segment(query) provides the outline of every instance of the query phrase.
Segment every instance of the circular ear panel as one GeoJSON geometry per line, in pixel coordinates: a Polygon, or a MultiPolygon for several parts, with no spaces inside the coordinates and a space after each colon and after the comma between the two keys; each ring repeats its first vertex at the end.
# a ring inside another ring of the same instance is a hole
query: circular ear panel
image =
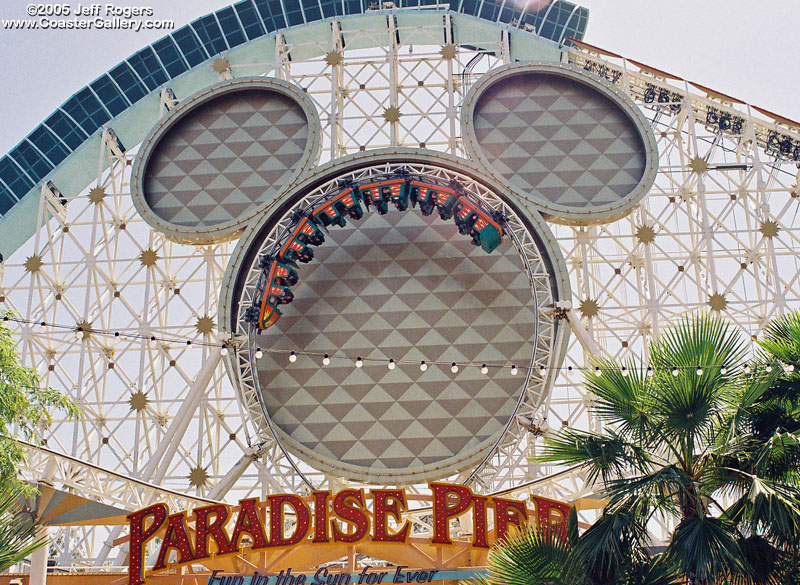
{"type": "Polygon", "coordinates": [[[462,126],[465,150],[496,177],[503,178],[533,199],[545,215],[554,220],[572,224],[599,223],[622,217],[650,188],[656,176],[658,156],[656,142],[651,128],[632,100],[621,91],[570,66],[547,64],[512,64],[495,69],[478,81],[465,99],[462,114],[462,126]]]}
{"type": "Polygon", "coordinates": [[[310,100],[299,88],[277,79],[248,78],[223,82],[187,99],[160,121],[143,143],[134,166],[132,178],[132,195],[137,210],[152,227],[174,238],[199,243],[222,240],[236,235],[265,204],[292,184],[318,155],[321,134],[318,114],[310,100]]]}
{"type": "Polygon", "coordinates": [[[248,339],[233,353],[237,371],[232,378],[255,425],[266,435],[273,435],[287,452],[316,469],[341,477],[384,484],[426,481],[473,469],[487,459],[506,435],[521,404],[536,404],[545,397],[545,383],[538,366],[562,358],[557,327],[545,310],[559,297],[564,275],[560,257],[550,255],[548,229],[535,210],[531,215],[505,202],[504,188],[461,159],[409,149],[358,154],[329,164],[282,196],[238,244],[226,273],[220,309],[223,326],[239,339],[248,339]],[[479,239],[464,224],[464,209],[478,210],[484,218],[479,239]],[[490,221],[501,228],[502,237],[489,247],[490,221]]]}

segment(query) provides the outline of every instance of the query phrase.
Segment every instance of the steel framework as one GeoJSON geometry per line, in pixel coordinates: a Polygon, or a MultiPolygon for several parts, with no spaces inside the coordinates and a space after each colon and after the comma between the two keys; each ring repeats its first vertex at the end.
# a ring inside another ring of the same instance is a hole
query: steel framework
{"type": "MultiPolygon", "coordinates": [[[[458,118],[460,101],[482,72],[515,59],[541,59],[555,54],[624,89],[645,112],[659,141],[660,170],[652,192],[627,217],[609,224],[584,227],[551,224],[570,271],[573,308],[563,311],[573,329],[563,369],[550,372],[553,388],[536,414],[552,426],[592,427],[579,369],[598,349],[616,357],[640,354],[665,325],[686,312],[712,310],[731,320],[746,335],[755,338],[769,319],[800,305],[799,229],[797,192],[800,140],[797,124],[703,87],[579,42],[561,52],[529,33],[475,20],[480,42],[462,27],[454,38],[454,15],[448,12],[402,14],[400,9],[332,20],[304,33],[276,34],[273,52],[259,50],[200,65],[209,82],[253,73],[277,76],[304,88],[316,104],[323,124],[323,161],[379,147],[426,147],[461,156],[458,118]]],[[[113,132],[113,121],[102,131],[95,156],[70,162],[95,177],[82,191],[62,194],[52,182],[41,185],[35,235],[0,265],[0,307],[14,311],[29,322],[15,325],[24,363],[37,369],[46,384],[71,394],[85,414],[78,423],[57,420],[41,433],[51,453],[38,452],[28,473],[35,480],[45,474],[45,460],[65,453],[70,463],[47,467],[51,482],[97,499],[137,507],[159,496],[152,484],[195,498],[234,500],[245,496],[304,489],[301,479],[276,444],[258,440],[220,359],[217,302],[233,243],[192,246],[174,242],[147,227],[134,211],[129,192],[130,164],[137,148],[124,149],[113,132]]],[[[528,462],[540,439],[529,421],[517,421],[517,441],[499,448],[480,480],[486,492],[510,487],[560,470],[528,462]]],[[[120,529],[74,527],[52,532],[60,566],[119,564],[125,555],[112,545],[120,529]]],[[[542,495],[571,501],[592,492],[572,470],[533,486],[542,495]]],[[[166,86],[159,91],[162,114],[184,96],[166,86]]]]}

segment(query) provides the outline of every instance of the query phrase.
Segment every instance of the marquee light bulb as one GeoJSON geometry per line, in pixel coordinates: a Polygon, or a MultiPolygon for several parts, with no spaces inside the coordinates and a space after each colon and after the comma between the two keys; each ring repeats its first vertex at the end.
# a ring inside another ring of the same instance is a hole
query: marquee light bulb
{"type": "Polygon", "coordinates": [[[772,370],[772,366],[770,364],[766,364],[768,365],[765,368],[766,372],[770,373],[772,370]]]}
{"type": "Polygon", "coordinates": [[[626,367],[624,365],[621,370],[621,373],[623,377],[627,377],[628,373],[628,371],[626,367]]]}
{"type": "Polygon", "coordinates": [[[255,353],[255,358],[257,359],[261,359],[263,356],[263,352],[261,348],[257,348],[256,352],[255,353]]]}
{"type": "Polygon", "coordinates": [[[422,372],[426,371],[428,368],[428,366],[424,360],[422,361],[421,362],[419,368],[422,372]]]}
{"type": "Polygon", "coordinates": [[[600,367],[598,366],[596,366],[595,369],[595,374],[598,376],[602,376],[602,371],[600,367]]]}
{"type": "Polygon", "coordinates": [[[517,375],[518,371],[517,366],[512,364],[510,372],[512,376],[513,376],[517,375]]]}
{"type": "Polygon", "coordinates": [[[486,364],[483,364],[481,368],[481,373],[485,375],[488,374],[489,369],[488,368],[486,364]]]}
{"type": "Polygon", "coordinates": [[[456,373],[459,371],[459,367],[458,366],[454,361],[451,366],[451,371],[452,373],[456,373]]]}
{"type": "Polygon", "coordinates": [[[745,374],[749,374],[750,373],[750,369],[749,365],[746,364],[743,369],[743,370],[745,374]]]}
{"type": "Polygon", "coordinates": [[[326,366],[330,364],[330,359],[328,354],[324,354],[322,361],[322,363],[325,367],[326,366]]]}
{"type": "Polygon", "coordinates": [[[791,372],[792,372],[795,370],[795,366],[792,364],[786,364],[786,371],[791,372]]]}
{"type": "Polygon", "coordinates": [[[47,329],[47,323],[44,321],[43,320],[40,324],[40,331],[45,332],[47,329]]]}
{"type": "Polygon", "coordinates": [[[297,361],[297,356],[295,352],[296,351],[291,351],[290,355],[289,356],[289,361],[293,363],[297,361]]]}
{"type": "Polygon", "coordinates": [[[390,359],[387,367],[388,367],[389,370],[394,370],[396,366],[396,365],[393,359],[390,359]]]}
{"type": "Polygon", "coordinates": [[[355,364],[357,368],[361,368],[363,365],[363,361],[361,357],[358,357],[355,363],[355,364]]]}
{"type": "Polygon", "coordinates": [[[699,377],[700,376],[703,374],[703,369],[700,367],[698,367],[696,371],[696,373],[699,377]]]}
{"type": "Polygon", "coordinates": [[[673,367],[672,372],[671,372],[673,376],[677,377],[679,375],[679,371],[677,367],[673,367]]]}
{"type": "Polygon", "coordinates": [[[720,369],[720,374],[722,375],[726,375],[727,373],[727,368],[724,366],[723,365],[720,369]]]}
{"type": "Polygon", "coordinates": [[[228,350],[227,345],[222,345],[220,352],[221,355],[223,356],[227,356],[228,354],[228,350]]]}

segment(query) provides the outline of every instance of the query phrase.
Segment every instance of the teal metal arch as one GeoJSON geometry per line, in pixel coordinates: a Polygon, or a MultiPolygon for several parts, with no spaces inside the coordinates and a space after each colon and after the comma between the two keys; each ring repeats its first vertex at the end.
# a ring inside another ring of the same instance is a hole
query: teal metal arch
{"type": "MultiPolygon", "coordinates": [[[[470,16],[528,34],[534,31],[542,38],[561,44],[568,38],[582,39],[588,19],[588,10],[564,0],[554,0],[546,8],[532,11],[512,0],[454,0],[450,3],[433,0],[395,0],[391,2],[377,2],[369,0],[244,0],[202,17],[145,47],[104,74],[69,98],[5,156],[0,159],[0,227],[16,215],[14,233],[0,237],[0,255],[7,257],[32,234],[40,184],[51,179],[63,193],[79,192],[91,179],[91,175],[61,172],[67,160],[84,159],[93,167],[103,128],[112,120],[118,137],[129,146],[138,143],[143,135],[134,117],[129,115],[132,110],[155,112],[159,106],[159,90],[167,84],[173,87],[208,60],[235,49],[240,49],[278,33],[300,29],[312,23],[382,12],[409,12],[440,13],[447,11],[470,16]]],[[[208,71],[208,79],[201,86],[216,81],[208,71]]]]}

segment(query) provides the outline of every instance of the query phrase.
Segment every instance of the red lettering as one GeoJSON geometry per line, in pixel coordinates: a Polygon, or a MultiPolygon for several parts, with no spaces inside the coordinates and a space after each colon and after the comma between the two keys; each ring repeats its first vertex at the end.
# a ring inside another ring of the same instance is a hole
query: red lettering
{"type": "Polygon", "coordinates": [[[310,512],[304,501],[298,496],[289,494],[269,495],[268,497],[270,508],[270,547],[288,546],[298,543],[306,537],[310,527],[310,512]],[[290,506],[294,510],[296,517],[295,531],[291,537],[286,538],[284,534],[284,505],[290,506]]]}
{"type": "Polygon", "coordinates": [[[153,567],[153,571],[157,571],[165,569],[168,554],[170,550],[174,549],[178,551],[178,563],[182,564],[190,562],[194,560],[194,553],[187,532],[185,521],[185,512],[169,515],[165,536],[160,548],[156,563],[153,567]]]}
{"type": "Polygon", "coordinates": [[[126,516],[130,525],[128,585],[141,585],[145,584],[144,575],[144,549],[145,545],[163,525],[169,512],[168,505],[160,503],[148,507],[126,516]],[[145,529],[145,520],[152,517],[152,521],[147,529],[145,529]]]}
{"type": "Polygon", "coordinates": [[[487,539],[487,514],[486,505],[488,497],[473,495],[473,547],[490,548],[487,539]]]}
{"type": "Polygon", "coordinates": [[[513,524],[520,527],[527,522],[527,509],[524,503],[517,500],[510,500],[496,497],[492,497],[492,501],[495,508],[496,536],[498,541],[503,539],[508,534],[508,525],[513,524]]]}
{"type": "Polygon", "coordinates": [[[556,527],[561,531],[563,537],[566,537],[566,527],[571,508],[567,505],[560,502],[534,496],[532,499],[536,505],[537,515],[537,524],[540,530],[549,530],[556,527]],[[552,515],[554,511],[560,518],[558,522],[553,522],[552,515]]]}
{"type": "Polygon", "coordinates": [[[209,558],[211,554],[208,549],[208,542],[211,538],[216,546],[216,554],[220,555],[235,552],[235,547],[230,541],[224,528],[229,515],[229,507],[223,504],[218,504],[194,509],[196,531],[195,544],[196,549],[195,560],[209,558]],[[213,517],[213,522],[209,523],[209,517],[213,517]]]}
{"type": "Polygon", "coordinates": [[[243,533],[249,534],[253,540],[253,550],[267,548],[268,544],[266,538],[262,521],[258,513],[257,499],[252,498],[239,501],[239,511],[231,538],[231,542],[235,551],[240,550],[240,539],[243,533]]]}
{"type": "Polygon", "coordinates": [[[374,533],[372,539],[373,542],[405,542],[408,536],[410,526],[407,520],[400,531],[394,534],[388,533],[387,519],[387,515],[391,515],[398,523],[402,520],[401,513],[406,507],[405,494],[403,490],[372,490],[371,494],[373,498],[374,504],[373,516],[374,520],[374,533]]]}
{"type": "Polygon", "coordinates": [[[369,531],[369,519],[364,509],[364,490],[347,489],[337,493],[333,500],[333,512],[337,517],[353,527],[352,533],[340,531],[336,520],[331,520],[332,535],[335,542],[356,543],[363,539],[369,531]]]}
{"type": "Polygon", "coordinates": [[[450,484],[428,483],[433,495],[433,512],[434,534],[431,544],[451,545],[449,523],[450,519],[458,516],[464,512],[471,506],[473,496],[471,491],[468,487],[450,484]],[[455,499],[455,503],[449,505],[450,499],[455,499]]]}
{"type": "Polygon", "coordinates": [[[328,500],[331,494],[331,491],[314,491],[312,494],[314,498],[314,534],[313,543],[325,543],[329,542],[327,530],[328,520],[328,500]]]}

